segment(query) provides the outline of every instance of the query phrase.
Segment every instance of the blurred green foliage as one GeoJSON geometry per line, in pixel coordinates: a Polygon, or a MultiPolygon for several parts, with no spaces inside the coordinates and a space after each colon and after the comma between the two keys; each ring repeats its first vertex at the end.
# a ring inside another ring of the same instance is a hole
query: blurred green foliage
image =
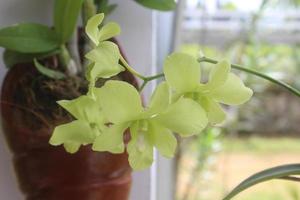
{"type": "Polygon", "coordinates": [[[251,137],[244,138],[228,137],[224,137],[222,140],[222,149],[224,152],[237,153],[245,153],[262,154],[266,154],[271,153],[269,154],[279,153],[283,151],[287,153],[295,153],[300,152],[300,139],[296,138],[285,137],[279,138],[275,137],[273,138],[267,137],[269,138],[263,137],[253,136],[251,137]]]}
{"type": "Polygon", "coordinates": [[[196,162],[192,165],[185,165],[185,161],[181,160],[180,165],[180,170],[187,171],[188,177],[187,183],[186,183],[182,194],[177,194],[179,199],[184,200],[195,199],[200,196],[201,191],[200,190],[196,192],[192,192],[192,188],[203,188],[203,182],[206,183],[206,178],[204,177],[211,169],[212,161],[216,154],[216,153],[220,151],[222,146],[220,141],[222,136],[221,129],[217,128],[206,128],[202,133],[198,135],[188,143],[187,143],[181,148],[185,151],[182,152],[182,157],[188,157],[192,154],[196,162]]]}

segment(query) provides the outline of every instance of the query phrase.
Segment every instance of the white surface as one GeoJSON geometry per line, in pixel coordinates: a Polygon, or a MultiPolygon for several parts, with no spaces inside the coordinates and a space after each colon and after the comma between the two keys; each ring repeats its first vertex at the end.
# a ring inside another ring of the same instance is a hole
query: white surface
{"type": "MultiPolygon", "coordinates": [[[[167,56],[172,52],[173,41],[174,37],[173,34],[174,26],[173,28],[174,21],[173,23],[174,12],[159,12],[157,19],[157,67],[159,72],[161,72],[164,61],[167,56]]],[[[158,154],[157,161],[157,166],[156,175],[157,173],[156,194],[157,200],[171,200],[175,199],[175,180],[174,163],[172,159],[167,159],[158,154]]]]}
{"type": "MultiPolygon", "coordinates": [[[[111,18],[112,19],[120,23],[122,28],[122,34],[119,38],[130,62],[139,72],[146,74],[151,74],[152,72],[154,47],[152,31],[152,12],[135,4],[132,0],[114,0],[111,2],[116,2],[120,5],[111,18]]],[[[19,22],[44,22],[50,25],[52,16],[52,6],[53,0],[25,0],[0,0],[0,27],[19,22]]],[[[0,200],[23,200],[15,180],[11,163],[11,155],[7,148],[3,138],[3,134],[0,134],[0,200]]],[[[134,179],[131,200],[146,200],[150,199],[151,183],[150,176],[150,169],[142,172],[134,173],[134,179]]],[[[5,72],[2,59],[0,59],[0,74],[1,82],[5,72]]]]}

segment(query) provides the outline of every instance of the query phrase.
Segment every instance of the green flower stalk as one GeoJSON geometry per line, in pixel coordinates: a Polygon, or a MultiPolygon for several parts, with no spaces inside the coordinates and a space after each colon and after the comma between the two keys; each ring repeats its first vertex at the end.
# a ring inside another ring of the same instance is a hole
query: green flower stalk
{"type": "Polygon", "coordinates": [[[97,14],[88,21],[86,28],[86,32],[92,43],[94,47],[91,51],[87,53],[85,57],[88,59],[90,63],[87,68],[86,78],[90,83],[90,92],[95,85],[98,78],[109,78],[120,73],[120,72],[125,70],[120,64],[119,66],[119,61],[122,57],[119,50],[118,46],[114,43],[107,40],[120,34],[120,28],[118,24],[111,22],[105,25],[100,29],[99,28],[104,18],[104,14],[97,14]]]}

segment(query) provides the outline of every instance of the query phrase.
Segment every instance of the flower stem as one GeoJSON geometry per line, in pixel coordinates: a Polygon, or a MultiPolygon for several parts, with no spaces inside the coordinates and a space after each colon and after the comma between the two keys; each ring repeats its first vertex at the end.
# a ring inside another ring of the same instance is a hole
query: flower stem
{"type": "MultiPolygon", "coordinates": [[[[254,75],[269,81],[282,87],[286,89],[295,95],[299,97],[300,97],[300,91],[288,84],[282,81],[278,80],[277,80],[265,74],[264,74],[252,69],[243,67],[243,66],[235,64],[231,64],[231,67],[238,70],[243,71],[250,74],[254,75]]],[[[203,57],[198,60],[200,62],[205,62],[215,64],[219,63],[217,62],[219,61],[210,58],[204,57],[203,57]]]]}
{"type": "Polygon", "coordinates": [[[132,74],[141,79],[145,81],[147,80],[147,77],[144,76],[139,73],[129,65],[125,59],[124,60],[123,56],[121,56],[120,59],[121,62],[128,71],[132,74]]]}
{"type": "Polygon", "coordinates": [[[82,21],[84,26],[86,25],[88,20],[97,13],[96,4],[95,6],[94,0],[85,0],[83,4],[82,13],[82,21]]]}
{"type": "MultiPolygon", "coordinates": [[[[269,81],[284,88],[295,95],[299,97],[300,97],[300,92],[299,90],[284,82],[279,80],[277,80],[265,74],[264,74],[252,69],[243,67],[243,66],[235,64],[231,64],[231,67],[238,70],[251,74],[269,81]]],[[[131,67],[128,64],[125,60],[125,59],[121,57],[121,61],[127,70],[131,73],[144,81],[142,85],[139,90],[141,92],[147,84],[149,82],[156,79],[164,77],[164,73],[161,73],[156,75],[150,76],[147,77],[140,74],[131,67]]],[[[201,58],[197,60],[200,62],[205,62],[213,64],[217,64],[219,61],[210,58],[204,57],[201,58]]]]}
{"type": "Polygon", "coordinates": [[[164,77],[164,73],[162,73],[152,76],[146,77],[148,81],[150,81],[160,78],[164,77]]]}
{"type": "Polygon", "coordinates": [[[142,92],[145,87],[148,83],[148,82],[150,82],[145,80],[139,88],[139,92],[142,92]]]}
{"type": "Polygon", "coordinates": [[[68,75],[73,76],[77,74],[78,72],[78,70],[76,64],[73,63],[75,62],[71,62],[72,60],[69,50],[67,49],[65,45],[61,45],[60,50],[60,52],[58,56],[60,64],[65,68],[68,75]]]}

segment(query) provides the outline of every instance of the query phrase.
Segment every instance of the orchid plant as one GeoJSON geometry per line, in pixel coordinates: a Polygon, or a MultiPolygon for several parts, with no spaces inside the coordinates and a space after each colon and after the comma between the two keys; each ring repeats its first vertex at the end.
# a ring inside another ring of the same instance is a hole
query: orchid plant
{"type": "MultiPolygon", "coordinates": [[[[115,9],[116,4],[110,4],[108,0],[55,0],[53,27],[32,23],[22,23],[0,29],[0,46],[5,48],[4,61],[7,67],[12,67],[19,63],[34,61],[37,71],[46,77],[57,80],[77,76],[81,78],[83,72],[89,84],[88,93],[72,100],[62,100],[57,103],[74,117],[74,121],[56,127],[50,139],[50,144],[56,146],[63,145],[67,152],[76,153],[82,145],[90,145],[94,151],[106,151],[117,154],[127,151],[131,167],[135,170],[141,170],[150,166],[153,161],[153,148],[157,148],[162,155],[171,158],[175,154],[177,142],[174,132],[183,137],[187,137],[199,134],[206,127],[222,123],[227,116],[221,105],[239,105],[248,101],[253,93],[231,69],[239,70],[267,80],[282,87],[300,98],[300,91],[289,85],[252,69],[224,61],[219,61],[203,56],[196,58],[183,53],[173,53],[166,58],[163,69],[163,73],[151,76],[144,76],[131,67],[122,56],[117,45],[109,40],[113,37],[119,35],[121,31],[119,25],[112,22],[102,25],[104,14],[93,15],[98,11],[108,14],[115,9]],[[76,22],[81,10],[90,50],[86,55],[87,65],[82,67],[77,44],[76,22]],[[160,78],[166,79],[157,86],[152,95],[149,105],[143,106],[140,93],[149,82],[160,78]],[[112,78],[125,70],[142,80],[142,86],[137,89],[124,81],[112,80],[112,78]],[[57,55],[61,69],[49,68],[38,61],[57,55]],[[208,63],[213,64],[207,82],[201,81],[201,63],[208,63]],[[130,130],[130,141],[124,140],[125,130],[130,130]],[[107,81],[99,87],[99,79],[107,81]]],[[[300,164],[290,164],[268,169],[258,173],[248,178],[231,191],[223,200],[228,200],[244,190],[258,183],[272,179],[283,179],[293,181],[300,181],[295,175],[300,175],[300,164]]],[[[133,0],[137,3],[149,8],[161,10],[173,10],[176,6],[176,0],[133,0]]]]}
{"type": "Polygon", "coordinates": [[[98,14],[89,19],[86,28],[86,33],[91,41],[92,48],[85,56],[89,62],[86,78],[89,82],[89,89],[88,93],[73,100],[64,100],[57,102],[77,120],[56,127],[50,140],[50,144],[57,146],[63,144],[66,150],[71,153],[78,151],[81,145],[91,144],[94,151],[107,151],[113,153],[123,153],[126,149],[129,155],[129,163],[134,170],[141,170],[150,166],[153,161],[153,147],[157,148],[162,155],[168,157],[174,156],[177,144],[173,131],[183,137],[199,134],[206,126],[224,122],[225,114],[220,104],[239,105],[249,100],[253,93],[251,89],[245,86],[240,78],[231,72],[231,66],[229,62],[225,61],[218,62],[212,69],[207,83],[201,83],[201,74],[200,63],[192,56],[182,53],[174,53],[167,57],[164,64],[164,72],[165,80],[156,87],[148,106],[143,106],[139,91],[131,85],[123,81],[109,80],[101,87],[95,87],[98,79],[108,79],[126,69],[147,83],[152,78],[142,76],[130,66],[121,55],[117,45],[108,40],[120,33],[120,27],[115,23],[111,22],[99,29],[100,25],[104,18],[104,14],[98,14]],[[129,128],[131,138],[128,144],[124,144],[124,132],[129,128]]]}
{"type": "MultiPolygon", "coordinates": [[[[100,26],[104,18],[104,14],[98,14],[88,19],[85,31],[90,41],[90,50],[85,56],[88,61],[88,65],[86,69],[86,78],[89,83],[88,92],[84,95],[72,100],[62,100],[57,103],[71,114],[76,120],[56,127],[50,140],[50,144],[55,146],[64,145],[65,150],[70,153],[76,153],[82,145],[90,145],[94,151],[105,152],[105,151],[117,154],[127,151],[130,166],[135,170],[142,170],[150,166],[153,161],[153,149],[157,148],[162,155],[169,158],[174,156],[177,144],[177,139],[173,133],[178,133],[182,138],[200,134],[205,127],[222,123],[226,118],[226,114],[221,105],[239,105],[248,101],[253,94],[252,90],[244,85],[243,81],[230,70],[233,68],[267,80],[279,86],[300,97],[300,91],[286,83],[249,68],[230,63],[225,60],[219,61],[203,56],[196,58],[187,54],[177,52],[168,56],[164,62],[163,73],[151,76],[144,76],[131,67],[122,56],[117,45],[109,40],[121,32],[119,25],[113,22],[100,26]],[[157,86],[152,95],[149,105],[144,106],[140,94],[145,86],[151,81],[160,78],[166,79],[157,86]],[[143,81],[141,87],[137,89],[126,82],[112,79],[116,75],[125,70],[143,81]],[[201,80],[201,63],[207,63],[214,64],[209,73],[209,78],[206,83],[201,80]],[[126,130],[130,130],[130,139],[127,143],[124,139],[126,130]],[[100,87],[97,83],[100,79],[106,82],[100,87]]],[[[292,175],[300,175],[300,164],[291,164],[268,169],[258,173],[248,178],[231,191],[223,200],[228,200],[244,190],[258,183],[272,179],[284,179],[294,181],[300,180],[292,175]]]]}

